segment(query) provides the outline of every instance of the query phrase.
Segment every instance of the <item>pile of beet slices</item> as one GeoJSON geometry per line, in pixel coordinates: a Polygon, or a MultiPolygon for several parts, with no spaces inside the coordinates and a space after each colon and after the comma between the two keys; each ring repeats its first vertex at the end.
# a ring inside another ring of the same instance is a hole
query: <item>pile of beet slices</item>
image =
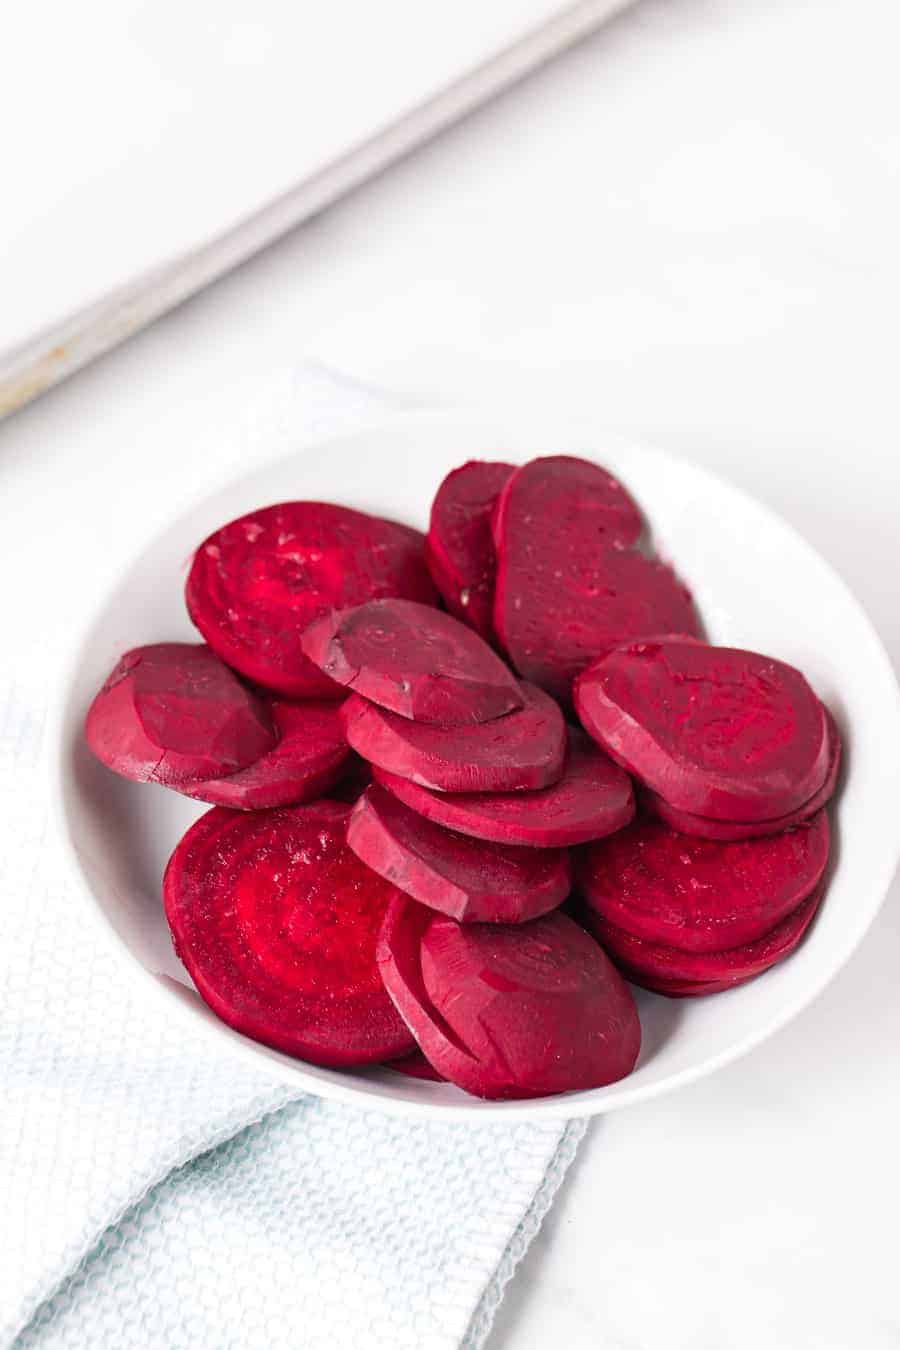
{"type": "Polygon", "coordinates": [[[345,1066],[385,1062],[408,1074],[447,1080],[482,1098],[523,1098],[602,1086],[627,1076],[636,1063],[642,1034],[629,981],[672,998],[712,994],[756,977],[798,946],[821,901],[829,852],[828,802],[841,761],[838,728],[801,673],[771,657],[706,643],[688,589],[648,548],[641,513],[621,483],[595,464],[552,456],[523,466],[471,461],[447,475],[434,500],[427,539],[406,526],[331,504],[286,501],[229,522],[199,545],[187,579],[187,607],[204,643],[158,643],[124,653],[90,707],[85,736],[95,755],[114,772],[213,804],[175,848],[164,878],[164,903],[176,950],[205,1001],[224,1021],[253,1038],[319,1065],[345,1066]]]}

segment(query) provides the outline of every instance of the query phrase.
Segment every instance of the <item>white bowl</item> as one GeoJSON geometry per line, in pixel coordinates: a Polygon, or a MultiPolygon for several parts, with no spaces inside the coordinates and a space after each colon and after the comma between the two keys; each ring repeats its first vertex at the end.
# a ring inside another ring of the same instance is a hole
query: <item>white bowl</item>
{"type": "Polygon", "coordinates": [[[511,1120],[601,1113],[670,1091],[733,1060],[770,1036],[810,1003],[846,961],[868,928],[890,884],[900,851],[900,697],[890,663],[865,614],[841,580],[804,540],[767,508],[696,466],[651,450],[617,443],[597,429],[545,413],[411,414],[360,434],[306,447],[288,459],[264,466],[188,511],[119,572],[120,580],[95,608],[80,634],[59,703],[54,746],[54,796],[86,902],[135,972],[159,990],[158,1016],[183,1015],[253,1063],[312,1093],[412,1115],[511,1120]],[[166,860],[186,827],[206,808],[164,789],[125,782],[96,763],[82,744],[82,721],[91,697],[123,649],[152,641],[196,638],[183,607],[182,586],[192,549],[214,527],[252,508],[292,497],[331,500],[425,526],[431,497],[446,471],[471,457],[524,459],[560,451],[592,456],[620,476],[647,512],[658,548],[691,584],[712,640],[769,652],[804,669],[839,721],[847,750],[844,780],[836,808],[836,845],[828,898],[803,945],[789,960],[746,986],[707,999],[672,1001],[637,991],[645,1039],[638,1067],[628,1079],[605,1088],[527,1102],[483,1103],[449,1086],[410,1079],[385,1068],[347,1073],[311,1066],[249,1040],[217,1020],[197,996],[171,947],[160,901],[160,882],[166,860]]]}

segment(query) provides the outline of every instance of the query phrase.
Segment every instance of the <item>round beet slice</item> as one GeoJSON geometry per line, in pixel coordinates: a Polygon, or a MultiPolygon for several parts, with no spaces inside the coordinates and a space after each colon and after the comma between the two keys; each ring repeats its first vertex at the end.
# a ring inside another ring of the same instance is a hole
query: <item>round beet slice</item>
{"type": "Polygon", "coordinates": [[[623,966],[622,971],[629,983],[669,998],[689,998],[702,997],[736,988],[750,981],[753,977],[716,981],[682,981],[661,979],[640,975],[632,971],[626,971],[623,966]]]}
{"type": "Polygon", "coordinates": [[[405,1057],[391,1062],[386,1066],[406,1076],[429,1081],[440,1082],[445,1081],[419,1050],[405,1057]]]}
{"type": "Polygon", "coordinates": [[[729,821],[748,822],[768,820],[794,811],[822,787],[827,775],[830,749],[825,710],[800,671],[773,658],[737,649],[666,639],[631,644],[608,653],[581,675],[575,689],[576,710],[587,731],[615,759],[672,806],[696,814],[729,821]]]}
{"type": "Polygon", "coordinates": [[[252,1038],[315,1064],[337,1066],[373,1063],[404,1055],[415,1045],[383,987],[375,962],[376,939],[389,902],[401,893],[363,865],[345,842],[348,805],[325,800],[305,806],[247,813],[215,807],[199,819],[182,839],[169,862],[164,879],[164,904],[176,951],[205,1001],[222,1020],[252,1038]]]}
{"type": "Polygon", "coordinates": [[[327,701],[299,703],[272,700],[271,711],[280,738],[276,746],[244,770],[230,776],[183,785],[180,790],[187,796],[216,805],[244,810],[256,810],[310,801],[322,795],[336,783],[343,773],[350,751],[342,731],[338,705],[327,701]]]}
{"type": "Polygon", "coordinates": [[[789,955],[801,941],[817,910],[825,891],[825,884],[821,881],[811,894],[764,936],[749,943],[718,951],[686,951],[636,937],[601,917],[596,911],[588,909],[584,917],[589,928],[621,969],[655,981],[684,982],[734,982],[754,977],[789,955]]]}
{"type": "Polygon", "coordinates": [[[433,579],[449,611],[489,641],[493,636],[493,605],[496,558],[491,530],[491,516],[499,494],[514,471],[514,466],[502,462],[469,461],[444,477],[432,504],[429,529],[426,541],[426,560],[433,579]]]}
{"type": "Polygon", "coordinates": [[[422,903],[462,922],[520,923],[549,912],[563,902],[571,890],[571,869],[566,849],[534,849],[477,840],[430,822],[378,785],[371,786],[355,806],[347,828],[347,843],[370,868],[422,903]]]}
{"type": "Polygon", "coordinates": [[[646,788],[642,789],[640,794],[643,805],[655,816],[683,834],[719,841],[730,841],[755,838],[781,833],[809,819],[829,802],[835,791],[839,775],[842,753],[842,742],[836,723],[826,707],[825,714],[828,729],[829,759],[825,781],[807,802],[786,815],[758,822],[734,822],[717,820],[680,810],[672,806],[657,794],[646,788]]]}
{"type": "Polygon", "coordinates": [[[537,791],[505,793],[439,793],[376,767],[374,777],[396,797],[429,820],[475,838],[539,848],[565,847],[599,838],[627,825],[635,813],[632,785],[628,776],[579,731],[569,728],[562,776],[555,784],[537,791]]]}
{"type": "Polygon", "coordinates": [[[571,919],[557,912],[518,926],[478,924],[462,925],[404,898],[390,905],[378,946],[378,962],[385,984],[428,1059],[443,1077],[476,1096],[495,1099],[527,1098],[602,1086],[626,1076],[633,1069],[640,1047],[640,1026],[634,1001],[628,987],[593,939],[571,919]]]}
{"type": "Polygon", "coordinates": [[[719,842],[684,836],[659,821],[640,819],[610,837],[587,846],[580,853],[577,869],[578,891],[592,911],[633,936],[691,952],[714,952],[752,942],[766,934],[810,894],[823,877],[829,854],[829,826],[826,812],[784,834],[735,842],[719,842]]]}
{"type": "Polygon", "coordinates": [[[284,502],[243,516],[221,527],[200,545],[193,560],[186,587],[186,603],[192,620],[214,650],[233,668],[266,688],[290,698],[341,697],[341,690],[304,656],[300,641],[307,625],[331,608],[353,606],[377,597],[398,596],[430,604],[438,599],[424,561],[424,536],[409,527],[339,506],[315,502],[284,502]]]}
{"type": "Polygon", "coordinates": [[[355,608],[330,612],[308,626],[302,640],[303,652],[331,679],[397,714],[420,723],[455,726],[483,723],[523,706],[516,678],[484,640],[454,617],[431,607],[406,600],[374,600],[355,608]]]}
{"type": "Polygon", "coordinates": [[[208,647],[201,644],[159,643],[133,649],[123,655],[92,702],[85,722],[85,736],[91,751],[108,767],[128,779],[179,786],[193,781],[235,773],[245,768],[273,749],[278,737],[266,702],[244,686],[208,647]]]}
{"type": "Polygon", "coordinates": [[[566,745],[565,723],[558,705],[540,689],[522,684],[519,688],[524,707],[486,723],[462,727],[442,727],[413,722],[353,694],[340,708],[344,733],[351,747],[373,764],[427,787],[447,792],[490,791],[512,791],[541,788],[558,780],[562,772],[566,745]]]}

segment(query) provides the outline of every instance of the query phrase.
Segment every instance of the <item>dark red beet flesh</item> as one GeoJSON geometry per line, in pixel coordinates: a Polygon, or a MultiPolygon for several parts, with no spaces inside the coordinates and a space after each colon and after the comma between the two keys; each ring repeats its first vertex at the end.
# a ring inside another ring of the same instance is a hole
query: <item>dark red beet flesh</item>
{"type": "Polygon", "coordinates": [[[212,808],[187,832],[171,858],[164,879],[164,905],[176,950],[203,998],[222,1020],[254,1039],[314,1063],[335,1066],[373,1063],[401,1056],[415,1045],[382,985],[375,961],[376,940],[388,903],[401,893],[365,867],[346,845],[345,830],[350,808],[338,802],[320,801],[311,805],[248,813],[212,808]]]}
{"type": "Polygon", "coordinates": [[[511,476],[498,500],[493,522],[498,561],[493,622],[501,643],[519,674],[566,702],[575,677],[604,651],[625,641],[655,633],[699,634],[698,620],[689,593],[667,566],[629,547],[641,533],[641,515],[621,484],[599,467],[568,456],[534,460],[511,476]]]}
{"type": "Polygon", "coordinates": [[[568,851],[561,849],[543,850],[476,840],[428,821],[378,785],[372,785],[355,806],[346,831],[349,845],[370,868],[423,904],[463,922],[521,923],[551,911],[563,902],[572,886],[568,851]]]}
{"type": "Polygon", "coordinates": [[[588,908],[584,916],[585,922],[612,958],[628,977],[633,974],[647,980],[676,983],[714,982],[733,983],[755,977],[789,955],[800,942],[813,918],[824,894],[825,884],[820,882],[811,894],[764,936],[752,942],[719,951],[686,951],[633,936],[588,908]]]}
{"type": "Polygon", "coordinates": [[[719,841],[731,841],[761,837],[781,833],[811,818],[828,803],[835,791],[839,775],[842,751],[840,734],[832,716],[826,709],[825,714],[828,727],[829,761],[825,780],[821,788],[806,802],[792,812],[772,819],[755,822],[734,822],[717,820],[680,810],[672,806],[657,794],[648,789],[641,789],[640,796],[645,808],[652,814],[683,834],[719,841]]]}
{"type": "Polygon", "coordinates": [[[640,1025],[631,992],[596,943],[574,921],[557,912],[516,927],[484,924],[460,925],[403,897],[390,905],[378,946],[378,963],[386,986],[431,1064],[447,1079],[474,1095],[494,1099],[527,1098],[601,1086],[621,1079],[633,1069],[640,1047],[640,1025]]]}
{"type": "Polygon", "coordinates": [[[92,703],[85,722],[85,737],[93,753],[108,767],[126,778],[175,786],[241,771],[274,748],[277,737],[266,702],[246,688],[209,648],[201,644],[161,643],[132,649],[121,658],[92,703]]]}
{"type": "Polygon", "coordinates": [[[445,1081],[420,1051],[416,1051],[408,1056],[391,1062],[386,1066],[406,1076],[429,1081],[440,1082],[445,1081]]]}
{"type": "Polygon", "coordinates": [[[402,599],[374,600],[352,609],[330,611],[311,624],[302,638],[303,651],[328,677],[379,705],[416,722],[446,726],[462,726],[487,722],[523,706],[517,682],[511,671],[481,637],[452,616],[432,607],[402,599]]]}
{"type": "Polygon", "coordinates": [[[338,506],[313,502],[287,502],[253,512],[223,526],[198,547],[186,585],[187,608],[193,621],[215,651],[232,667],[265,687],[290,698],[341,697],[341,690],[304,656],[300,640],[307,625],[330,609],[357,605],[374,598],[397,596],[430,604],[438,599],[424,561],[422,534],[405,526],[338,506]]]}
{"type": "Polygon", "coordinates": [[[684,981],[657,979],[622,970],[629,983],[669,998],[691,998],[702,997],[736,988],[750,981],[753,977],[740,978],[732,980],[710,981],[684,981]]]}
{"type": "Polygon", "coordinates": [[[577,890],[597,915],[636,937],[693,952],[713,952],[755,941],[771,930],[810,894],[823,877],[829,854],[828,814],[823,812],[784,835],[723,843],[683,836],[659,821],[640,819],[618,833],[583,848],[577,862],[577,890]]]}
{"type": "Polygon", "coordinates": [[[338,705],[328,701],[297,703],[272,700],[271,711],[280,738],[276,746],[246,769],[231,776],[184,785],[181,789],[187,796],[216,805],[245,810],[256,810],[311,801],[327,792],[343,774],[350,752],[342,731],[338,705]]]}
{"type": "Polygon", "coordinates": [[[341,708],[343,731],[351,747],[373,764],[427,787],[449,792],[489,791],[494,792],[541,788],[556,781],[562,773],[566,742],[565,725],[561,712],[552,699],[534,686],[519,685],[522,708],[486,723],[456,727],[441,727],[411,721],[353,694],[341,708]]]}
{"type": "Polygon", "coordinates": [[[670,639],[630,644],[607,654],[582,674],[575,687],[575,705],[584,727],[609,754],[673,807],[704,816],[731,821],[763,821],[793,812],[822,787],[828,771],[829,741],[824,708],[800,672],[780,661],[751,652],[670,639]]]}
{"type": "Polygon", "coordinates": [[[514,470],[513,466],[502,462],[470,461],[449,473],[442,482],[432,504],[429,530],[426,541],[426,559],[433,579],[449,611],[490,641],[493,636],[493,605],[496,558],[491,530],[491,516],[497,497],[514,470]]]}
{"type": "Polygon", "coordinates": [[[634,815],[634,798],[629,777],[576,729],[568,729],[568,747],[561,779],[551,786],[538,791],[502,793],[438,793],[376,767],[374,777],[396,797],[429,820],[478,839],[541,848],[565,847],[599,838],[627,825],[634,815]]]}

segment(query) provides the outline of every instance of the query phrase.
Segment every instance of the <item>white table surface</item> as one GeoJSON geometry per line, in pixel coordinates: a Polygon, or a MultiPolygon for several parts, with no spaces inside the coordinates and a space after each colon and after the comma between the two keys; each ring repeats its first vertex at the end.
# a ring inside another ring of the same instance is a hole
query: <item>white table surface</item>
{"type": "MultiPolygon", "coordinates": [[[[20,492],[70,497],[70,517],[53,512],[64,624],[66,586],[94,583],[77,572],[79,533],[104,528],[114,549],[165,520],[181,501],[242,464],[233,442],[217,461],[190,452],[212,422],[240,417],[241,389],[265,371],[307,355],[393,388],[436,399],[509,398],[534,385],[561,401],[598,401],[611,427],[696,458],[778,507],[840,569],[869,609],[896,659],[900,657],[900,444],[896,333],[900,299],[900,110],[895,76],[900,23],[896,0],[657,0],[620,19],[611,29],[101,363],[0,427],[0,501],[20,492]],[[160,430],[153,455],[129,456],[137,426],[160,430]],[[143,519],[109,509],[132,493],[140,481],[143,519]]],[[[816,1005],[750,1058],[673,1097],[596,1122],[552,1214],[511,1289],[492,1338],[493,1350],[887,1350],[900,1342],[895,1252],[900,1124],[900,891],[896,888],[862,950],[816,1005]]],[[[5,581],[11,623],[28,587],[5,581]]]]}

